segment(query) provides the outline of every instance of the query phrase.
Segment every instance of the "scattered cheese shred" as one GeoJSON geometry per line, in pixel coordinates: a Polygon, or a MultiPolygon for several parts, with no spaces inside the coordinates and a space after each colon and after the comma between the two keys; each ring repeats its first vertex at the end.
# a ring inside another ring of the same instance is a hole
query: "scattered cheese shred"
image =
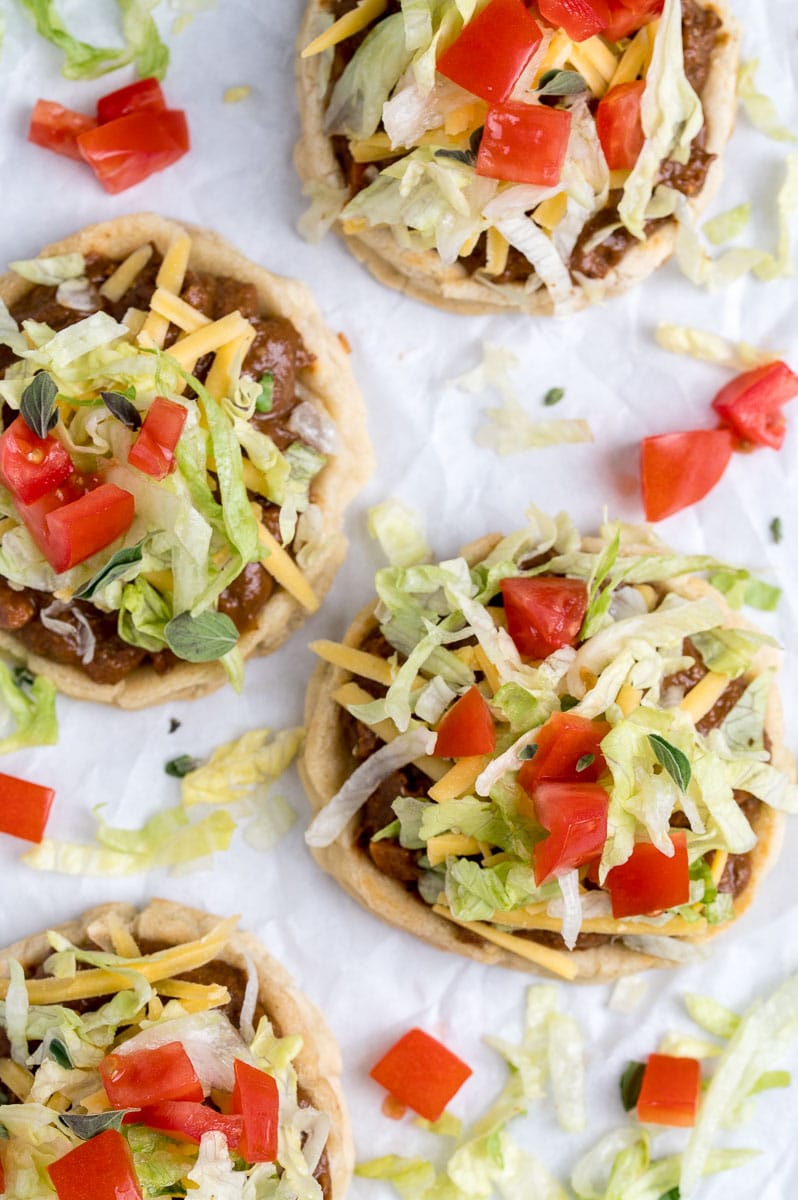
{"type": "Polygon", "coordinates": [[[255,338],[255,328],[248,323],[248,329],[238,337],[220,347],[215,355],[213,363],[206,379],[205,386],[210,395],[218,400],[233,395],[239,380],[244,361],[255,338]]]}
{"type": "Polygon", "coordinates": [[[487,248],[485,273],[492,276],[498,276],[505,270],[509,252],[509,243],[496,227],[491,226],[487,232],[487,248]]]}
{"type": "MultiPolygon", "coordinates": [[[[354,681],[350,681],[333,692],[333,699],[343,707],[347,708],[354,705],[360,705],[372,702],[374,698],[354,681]]],[[[413,764],[434,780],[438,780],[448,772],[444,761],[430,756],[424,756],[415,760],[413,764]]],[[[395,739],[399,732],[391,719],[386,719],[368,726],[382,741],[389,742],[395,739]]]]}
{"type": "Polygon", "coordinates": [[[112,303],[117,303],[133,284],[143,268],[152,256],[152,245],[144,244],[136,249],[122,261],[100,287],[100,294],[112,303]]]}
{"type": "Polygon", "coordinates": [[[252,87],[248,85],[232,86],[224,91],[223,96],[223,102],[229,104],[235,104],[240,102],[247,98],[252,92],[252,87]]]}
{"type": "Polygon", "coordinates": [[[306,46],[301,53],[302,58],[310,57],[333,47],[347,38],[362,31],[386,10],[388,0],[361,0],[357,7],[346,13],[306,46]]]}
{"type": "Polygon", "coordinates": [[[728,676],[710,671],[683,697],[680,706],[680,710],[688,714],[695,724],[708,714],[726,689],[730,681],[728,676]]]}
{"type": "Polygon", "coordinates": [[[318,598],[300,569],[265,526],[259,522],[259,533],[260,543],[270,552],[261,560],[264,567],[281,586],[288,592],[310,613],[318,610],[320,603],[318,598]]]}
{"type": "Polygon", "coordinates": [[[108,931],[110,935],[114,953],[119,956],[133,959],[140,957],[140,950],[134,938],[129,929],[122,920],[118,913],[112,911],[107,918],[108,931]]]}
{"type": "Polygon", "coordinates": [[[381,684],[386,687],[390,687],[395,677],[396,668],[386,660],[378,656],[353,647],[322,639],[309,643],[309,648],[324,661],[349,671],[361,677],[381,684]]]}
{"type": "Polygon", "coordinates": [[[218,984],[204,985],[185,980],[169,979],[158,982],[157,989],[160,995],[179,999],[188,1012],[199,1012],[227,1005],[230,1001],[230,994],[226,987],[218,984]]]}
{"type": "Polygon", "coordinates": [[[217,351],[226,343],[245,334],[250,327],[248,321],[236,310],[194,331],[178,341],[170,349],[169,354],[184,370],[191,371],[199,359],[205,355],[217,351]]]}
{"type": "Polygon", "coordinates": [[[619,691],[615,701],[626,718],[639,706],[642,699],[643,693],[642,689],[636,688],[629,684],[624,684],[619,691]]]}
{"type": "Polygon", "coordinates": [[[727,851],[723,850],[717,850],[713,858],[711,869],[711,875],[716,885],[719,883],[725,869],[729,856],[727,851]]]}
{"type": "Polygon", "coordinates": [[[640,29],[625,50],[610,81],[610,89],[621,84],[635,81],[645,70],[649,56],[650,46],[650,25],[640,29]]]}
{"type": "Polygon", "coordinates": [[[480,843],[473,837],[461,834],[449,833],[429,838],[426,845],[426,852],[432,867],[444,862],[449,855],[465,856],[478,854],[480,850],[480,843]]]}
{"type": "Polygon", "coordinates": [[[8,1058],[0,1058],[0,1082],[16,1096],[24,1102],[33,1086],[34,1076],[28,1069],[8,1058]]]}
{"type": "Polygon", "coordinates": [[[211,324],[211,319],[173,293],[163,288],[157,288],[151,297],[150,304],[151,309],[185,332],[193,332],[205,325],[211,324]]]}
{"type": "MultiPolygon", "coordinates": [[[[694,937],[705,932],[707,923],[703,918],[690,923],[681,917],[676,917],[663,924],[655,924],[639,920],[627,921],[606,917],[584,918],[580,927],[582,932],[606,935],[631,935],[635,934],[680,937],[694,937]]],[[[549,916],[545,913],[530,908],[504,912],[496,912],[491,919],[494,923],[521,929],[552,931],[559,932],[562,928],[562,918],[549,916]]]]}
{"type": "Polygon", "coordinates": [[[501,685],[501,681],[497,669],[491,661],[482,646],[479,644],[474,647],[475,658],[478,668],[481,670],[493,694],[497,692],[501,685]]]}
{"type": "Polygon", "coordinates": [[[111,1104],[103,1087],[97,1091],[81,1099],[80,1104],[87,1114],[95,1114],[111,1110],[111,1104]]]}
{"type": "Polygon", "coordinates": [[[567,193],[563,191],[545,200],[537,206],[533,214],[535,222],[548,231],[554,230],[564,217],[567,209],[567,193]]]}
{"type": "Polygon", "coordinates": [[[572,981],[578,973],[578,967],[568,952],[555,950],[498,930],[482,922],[471,922],[458,919],[445,906],[435,905],[433,909],[438,915],[519,956],[533,962],[559,977],[572,981]]]}
{"type": "MultiPolygon", "coordinates": [[[[170,291],[177,295],[181,291],[187,268],[191,247],[191,238],[186,234],[181,234],[168,248],[156,277],[156,287],[170,291]]],[[[162,348],[167,334],[169,322],[157,313],[150,312],[138,336],[139,344],[149,348],[153,347],[162,348]]]]}
{"type": "Polygon", "coordinates": [[[484,755],[461,757],[435,784],[428,792],[429,798],[437,802],[455,799],[470,791],[479,776],[485,768],[489,760],[488,756],[484,755]]]}

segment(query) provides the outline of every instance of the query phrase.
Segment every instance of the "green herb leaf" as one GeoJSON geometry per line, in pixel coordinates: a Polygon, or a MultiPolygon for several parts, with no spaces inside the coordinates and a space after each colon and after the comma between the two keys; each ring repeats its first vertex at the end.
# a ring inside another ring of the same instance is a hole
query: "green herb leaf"
{"type": "Polygon", "coordinates": [[[28,427],[39,437],[44,439],[57,422],[58,418],[54,405],[58,390],[54,382],[45,371],[39,371],[23,392],[20,405],[20,413],[28,427]]]}
{"type": "Polygon", "coordinates": [[[620,1080],[620,1090],[622,1103],[625,1111],[629,1112],[636,1106],[640,1092],[645,1068],[645,1064],[635,1061],[631,1061],[624,1070],[620,1080]]]}
{"type": "Polygon", "coordinates": [[[116,391],[102,391],[101,396],[104,403],[113,416],[129,429],[135,431],[141,428],[142,420],[140,412],[126,395],[116,391]]]}
{"type": "Polygon", "coordinates": [[[169,721],[168,733],[174,733],[182,725],[181,721],[177,719],[172,717],[169,721]]]}
{"type": "Polygon", "coordinates": [[[529,744],[523,747],[519,753],[519,757],[524,760],[528,760],[533,759],[538,749],[538,745],[533,743],[534,744],[529,744]]]}
{"type": "Polygon", "coordinates": [[[267,372],[260,378],[261,392],[256,401],[255,406],[256,411],[260,413],[267,413],[271,411],[273,404],[274,377],[272,372],[267,372]]]}
{"type": "Polygon", "coordinates": [[[13,675],[15,684],[21,689],[33,687],[36,677],[27,667],[18,666],[13,668],[13,675]]]}
{"type": "Polygon", "coordinates": [[[49,1056],[61,1067],[65,1069],[73,1069],[73,1063],[67,1048],[64,1043],[57,1039],[52,1039],[49,1044],[48,1049],[49,1056]]]}
{"type": "Polygon", "coordinates": [[[547,95],[560,96],[580,94],[588,90],[588,86],[582,75],[575,71],[552,69],[544,74],[541,78],[538,94],[542,96],[547,95]]]}
{"type": "Polygon", "coordinates": [[[483,135],[484,127],[480,127],[471,134],[469,141],[469,150],[440,149],[435,151],[435,158],[446,158],[463,163],[469,166],[475,166],[479,149],[483,135]]]}
{"type": "Polygon", "coordinates": [[[561,387],[551,387],[546,393],[543,399],[544,406],[550,407],[555,405],[563,399],[565,394],[565,389],[561,387]]]}
{"type": "Polygon", "coordinates": [[[732,608],[739,609],[743,604],[764,611],[775,611],[781,596],[781,589],[754,577],[745,569],[729,569],[717,572],[710,577],[710,583],[724,595],[732,608]]]}
{"type": "Polygon", "coordinates": [[[113,554],[111,558],[97,574],[75,593],[75,599],[90,599],[100,588],[105,586],[123,574],[130,565],[140,562],[143,556],[143,541],[134,546],[121,549],[113,554]]]}
{"type": "Polygon", "coordinates": [[[562,712],[566,712],[572,709],[578,705],[580,701],[570,694],[565,694],[560,697],[560,706],[562,712]]]}
{"type": "Polygon", "coordinates": [[[167,762],[164,767],[165,773],[172,777],[181,779],[202,765],[203,760],[187,755],[181,755],[167,762]]]}
{"type": "Polygon", "coordinates": [[[680,1200],[681,1194],[679,1187],[676,1186],[662,1195],[658,1200],[680,1200]]]}
{"type": "Polygon", "coordinates": [[[121,1131],[124,1118],[128,1113],[138,1111],[134,1109],[120,1109],[94,1114],[60,1114],[59,1120],[68,1130],[83,1141],[88,1140],[110,1129],[121,1131]]]}
{"type": "Polygon", "coordinates": [[[171,619],[164,627],[164,637],[170,649],[181,659],[191,662],[210,662],[220,658],[231,650],[238,642],[238,632],[232,620],[225,614],[209,611],[194,617],[187,611],[171,619]]]}
{"type": "Polygon", "coordinates": [[[682,751],[672,745],[658,734],[649,734],[648,739],[660,764],[664,767],[682,791],[686,791],[689,786],[692,775],[689,759],[682,751]]]}
{"type": "Polygon", "coordinates": [[[783,538],[783,529],[781,517],[776,516],[771,520],[769,527],[770,532],[773,542],[777,544],[781,542],[783,538]]]}
{"type": "Polygon", "coordinates": [[[579,758],[576,764],[576,772],[581,773],[594,763],[596,757],[594,753],[586,753],[579,758]]]}

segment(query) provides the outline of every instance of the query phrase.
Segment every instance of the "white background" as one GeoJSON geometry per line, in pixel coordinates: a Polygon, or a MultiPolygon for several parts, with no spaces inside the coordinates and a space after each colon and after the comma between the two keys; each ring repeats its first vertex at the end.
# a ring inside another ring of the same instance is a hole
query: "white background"
{"type": "MultiPolygon", "coordinates": [[[[39,95],[91,112],[97,96],[132,80],[130,69],[87,84],[62,79],[58,52],[37,39],[20,8],[6,0],[8,28],[0,65],[1,262],[34,255],[42,245],[93,221],[146,208],[217,229],[257,262],[309,281],[331,326],[348,334],[379,464],[374,479],[349,513],[350,554],[322,611],[275,656],[248,664],[246,690],[131,714],[59,699],[59,746],[7,757],[1,769],[56,786],[57,796],[48,832],[63,839],[90,839],[93,806],[104,802],[108,821],[133,826],[178,799],[178,784],[163,773],[163,762],[180,753],[200,755],[250,727],[297,725],[313,659],[305,644],[312,637],[341,637],[353,612],[369,597],[378,555],[365,530],[366,508],[385,496],[399,496],[424,510],[432,546],[444,557],[484,531],[516,528],[530,499],[548,510],[568,509],[586,532],[595,529],[604,507],[625,520],[642,519],[636,479],[637,446],[644,435],[712,424],[709,402],[728,377],[725,370],[666,355],[653,344],[652,329],[659,319],[689,323],[780,350],[798,368],[795,280],[741,284],[715,297],[693,288],[671,265],[633,295],[562,323],[517,316],[466,318],[430,310],[376,284],[331,235],[316,248],[302,243],[293,226],[304,205],[290,159],[298,131],[293,89],[293,44],[302,11],[299,0],[229,0],[198,16],[184,33],[172,35],[168,8],[158,15],[174,56],[164,87],[170,104],[187,109],[194,147],[172,169],[117,197],[105,196],[87,168],[26,143],[30,110],[39,95]],[[478,362],[484,338],[508,346],[518,355],[517,390],[533,414],[587,418],[596,434],[595,445],[558,447],[502,459],[472,443],[482,408],[497,401],[448,388],[445,382],[478,362]],[[556,410],[543,410],[540,398],[552,385],[567,389],[556,410]],[[223,91],[241,84],[254,90],[241,104],[224,104],[223,91]],[[183,722],[170,736],[169,718],[183,722]]],[[[476,1071],[451,1108],[465,1117],[480,1112],[504,1078],[504,1070],[480,1039],[486,1033],[518,1038],[526,978],[445,955],[377,923],[316,868],[301,840],[309,809],[293,770],[282,782],[300,820],[281,845],[264,856],[248,848],[239,835],[211,871],[116,880],[39,875],[18,864],[23,844],[5,837],[0,845],[0,944],[74,915],[90,904],[118,897],[141,902],[156,893],[223,913],[239,912],[323,1009],[341,1045],[359,1157],[435,1150],[425,1135],[381,1116],[382,1091],[366,1077],[369,1066],[400,1033],[416,1023],[437,1034],[476,1071]]],[[[687,991],[704,991],[739,1009],[798,968],[794,883],[798,830],[793,823],[781,860],[748,913],[700,966],[649,975],[647,999],[631,1018],[608,1010],[609,987],[561,987],[562,1005],[578,1018],[587,1037],[589,1130],[581,1137],[558,1135],[551,1113],[542,1106],[514,1126],[517,1137],[562,1176],[600,1133],[622,1121],[616,1081],[627,1058],[647,1055],[667,1028],[690,1028],[678,999],[687,991]]],[[[742,563],[781,583],[786,592],[771,627],[788,648],[783,685],[790,745],[798,744],[798,407],[783,450],[736,457],[713,497],[659,527],[673,546],[742,563]],[[773,546],[767,528],[776,514],[784,521],[784,541],[773,546]]],[[[798,1190],[794,1090],[760,1097],[755,1122],[729,1136],[728,1144],[761,1147],[764,1156],[748,1168],[705,1184],[700,1197],[787,1197],[798,1190]]],[[[761,58],[760,82],[798,130],[798,19],[793,0],[735,0],[745,27],[744,56],[761,58]]],[[[755,133],[741,115],[716,212],[751,198],[761,217],[747,238],[772,249],[775,232],[772,210],[786,148],[755,133]]],[[[114,28],[95,27],[98,4],[65,0],[61,8],[72,30],[113,40],[114,28]]],[[[380,1199],[388,1186],[355,1180],[352,1197],[380,1199]]]]}

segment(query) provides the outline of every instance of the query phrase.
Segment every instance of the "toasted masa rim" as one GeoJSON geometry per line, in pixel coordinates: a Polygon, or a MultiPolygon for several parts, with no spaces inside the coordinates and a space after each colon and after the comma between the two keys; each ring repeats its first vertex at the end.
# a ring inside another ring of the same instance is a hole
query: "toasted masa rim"
{"type": "MultiPolygon", "coordinates": [[[[41,250],[38,257],[75,252],[96,252],[119,261],[144,242],[153,242],[161,253],[185,230],[192,238],[189,267],[253,284],[263,308],[292,322],[316,361],[302,372],[302,386],[336,424],[340,444],[314,482],[314,497],[322,512],[324,524],[319,555],[303,572],[320,601],[325,596],[346,553],[346,541],[341,527],[346,506],[370,476],[374,458],[367,432],[365,407],[341,341],[325,324],[310,290],[299,281],[276,275],[251,261],[215,232],[145,212],[98,223],[41,250]]],[[[97,684],[78,668],[54,662],[30,651],[9,632],[0,631],[0,648],[35,672],[52,680],[58,690],[76,698],[112,704],[130,709],[201,696],[224,685],[227,677],[219,662],[193,664],[181,662],[165,675],[159,675],[151,665],[143,665],[115,684],[97,684]]],[[[240,636],[238,644],[244,657],[273,653],[309,616],[295,598],[280,587],[267,599],[254,628],[240,636]]],[[[0,276],[0,296],[10,308],[35,286],[15,274],[0,276]]]]}
{"type": "MultiPolygon", "coordinates": [[[[294,1060],[300,1085],[314,1107],[331,1118],[330,1131],[325,1144],[332,1184],[332,1200],[342,1200],[351,1179],[354,1162],[354,1149],[348,1112],[340,1082],[341,1062],[338,1046],[321,1013],[297,988],[290,974],[265,948],[255,935],[236,930],[217,959],[246,972],[249,959],[254,964],[259,980],[259,1000],[282,1034],[301,1034],[303,1042],[302,1049],[294,1060]]],[[[128,903],[107,903],[92,908],[76,919],[53,928],[77,945],[92,933],[100,936],[110,917],[119,918],[134,938],[178,945],[198,939],[212,931],[221,920],[218,916],[157,897],[140,909],[128,903]]],[[[6,959],[13,958],[29,969],[37,967],[53,952],[45,931],[22,939],[0,951],[0,974],[7,975],[6,959]]]]}
{"type": "MultiPolygon", "coordinates": [[[[520,310],[533,315],[553,316],[555,307],[545,286],[527,294],[523,284],[502,285],[502,292],[469,274],[461,264],[445,265],[435,251],[416,251],[400,248],[390,229],[380,226],[347,234],[336,220],[336,229],[354,255],[380,282],[433,306],[465,314],[487,314],[520,310]]],[[[305,59],[297,56],[296,77],[302,132],[294,153],[295,168],[305,184],[322,184],[339,189],[346,186],[329,136],[324,132],[325,88],[321,54],[305,59]]],[[[738,25],[724,0],[696,0],[702,7],[714,10],[723,23],[711,60],[710,70],[701,98],[705,116],[707,153],[721,155],[733,129],[737,104],[736,87],[740,37],[738,25]]],[[[655,271],[674,252],[678,225],[672,217],[643,242],[632,247],[602,280],[592,280],[588,288],[578,284],[569,300],[569,314],[626,291],[655,271]]],[[[310,0],[296,41],[299,52],[324,30],[328,10],[324,0],[310,0]]],[[[717,191],[724,176],[720,157],[711,163],[702,192],[688,201],[692,213],[700,214],[717,191]]]]}
{"type": "MultiPolygon", "coordinates": [[[[316,861],[364,907],[388,923],[411,932],[436,947],[484,962],[534,973],[547,973],[536,965],[506,949],[486,941],[474,941],[475,935],[438,915],[418,897],[408,892],[402,884],[379,871],[357,843],[358,818],[354,817],[337,840],[328,847],[310,847],[316,861]]],[[[306,739],[299,764],[300,777],[315,814],[325,807],[351,774],[351,757],[333,692],[351,677],[349,671],[320,662],[309,682],[305,708],[306,739]]],[[[604,982],[647,968],[665,968],[679,964],[614,943],[569,952],[577,970],[576,982],[604,982]]],[[[783,840],[784,815],[760,802],[753,824],[758,841],[750,853],[751,875],[747,885],[735,900],[736,920],[750,904],[758,885],[777,857],[783,840]]],[[[730,608],[719,592],[700,577],[683,576],[665,583],[664,589],[692,599],[710,595],[719,605],[729,627],[752,628],[751,624],[730,608]]],[[[784,742],[783,717],[778,689],[774,685],[769,696],[766,727],[772,742],[772,762],[793,779],[796,765],[784,742]]],[[[343,638],[345,644],[357,647],[376,624],[373,603],[361,609],[343,638]]],[[[480,561],[499,539],[499,535],[489,535],[465,547],[460,553],[471,563],[480,561]]],[[[759,651],[754,662],[755,673],[779,663],[779,652],[767,645],[759,651]]],[[[698,938],[678,940],[700,944],[729,926],[723,925],[698,938]]],[[[584,549],[595,549],[596,543],[587,538],[582,544],[584,549]]],[[[636,553],[635,547],[628,547],[626,553],[636,553]]]]}

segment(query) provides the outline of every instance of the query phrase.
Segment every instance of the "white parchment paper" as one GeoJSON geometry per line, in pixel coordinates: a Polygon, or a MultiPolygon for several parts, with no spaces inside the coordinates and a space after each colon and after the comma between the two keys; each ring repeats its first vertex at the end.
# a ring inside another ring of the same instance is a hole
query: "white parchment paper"
{"type": "MultiPolygon", "coordinates": [[[[432,547],[444,557],[484,531],[516,528],[530,500],[552,511],[567,508],[586,531],[596,528],[603,510],[626,520],[641,520],[636,450],[643,435],[711,424],[709,402],[728,377],[725,370],[666,355],[652,340],[659,319],[695,325],[780,351],[798,366],[795,278],[763,286],[747,280],[714,297],[691,287],[671,265],[633,295],[560,323],[510,316],[479,319],[438,313],[376,284],[332,236],[315,248],[302,243],[293,226],[304,205],[290,159],[298,131],[293,89],[293,44],[301,13],[300,0],[222,0],[174,36],[167,6],[158,15],[174,56],[164,87],[170,103],[188,111],[194,148],[176,167],[117,197],[106,196],[86,168],[27,144],[24,137],[31,108],[40,95],[90,112],[98,95],[133,79],[129,70],[95,82],[70,83],[61,78],[59,53],[36,38],[20,6],[6,0],[7,33],[0,61],[0,261],[33,256],[44,243],[116,214],[148,209],[215,228],[256,261],[310,283],[332,328],[346,332],[367,406],[378,465],[375,477],[349,513],[350,554],[322,611],[273,658],[249,663],[244,695],[227,690],[204,699],[133,714],[59,699],[59,746],[6,757],[0,769],[57,787],[49,833],[68,839],[90,839],[97,803],[112,823],[135,825],[178,798],[178,783],[163,773],[163,762],[181,753],[200,755],[253,726],[285,727],[301,722],[304,687],[314,662],[306,644],[312,637],[341,637],[354,611],[369,598],[378,555],[364,528],[367,507],[386,496],[400,496],[425,512],[432,547]],[[515,379],[521,400],[537,415],[587,418],[596,444],[558,447],[502,459],[472,442],[483,408],[498,398],[470,396],[446,383],[478,362],[484,339],[507,345],[521,360],[515,379]],[[238,105],[223,104],[224,90],[243,84],[253,92],[238,105]],[[557,409],[542,409],[542,395],[554,385],[567,392],[557,409]]],[[[236,834],[232,849],[208,869],[175,877],[164,873],[119,881],[38,874],[20,866],[21,842],[0,838],[0,945],[114,897],[140,902],[156,893],[240,917],[289,966],[306,992],[323,1007],[341,1046],[359,1157],[435,1150],[427,1135],[381,1116],[382,1091],[368,1079],[368,1068],[399,1034],[415,1023],[440,1036],[475,1069],[451,1108],[467,1118],[482,1110],[504,1078],[504,1069],[480,1040],[486,1032],[518,1038],[526,980],[521,973],[483,967],[437,952],[379,924],[316,868],[301,839],[308,808],[293,770],[283,784],[300,820],[276,850],[258,855],[236,834]]],[[[564,1177],[581,1151],[622,1119],[616,1083],[625,1061],[651,1052],[667,1028],[690,1028],[679,997],[700,990],[739,1010],[798,968],[795,885],[798,827],[792,823],[781,859],[748,914],[717,942],[707,963],[650,975],[646,1000],[631,1017],[608,1010],[609,987],[561,987],[562,1005],[579,1019],[588,1041],[588,1131],[582,1136],[559,1134],[550,1109],[541,1106],[515,1126],[518,1138],[564,1177]]],[[[764,622],[787,646],[783,684],[789,744],[798,742],[798,407],[793,405],[784,450],[735,457],[723,482],[708,500],[659,526],[673,546],[742,563],[784,586],[780,610],[764,622]],[[776,515],[783,519],[784,541],[774,546],[767,528],[776,515]]],[[[728,1144],[761,1148],[763,1155],[741,1171],[703,1184],[701,1200],[757,1195],[762,1200],[794,1196],[798,1190],[795,1088],[758,1097],[754,1121],[729,1135],[728,1144]]],[[[761,59],[760,81],[798,131],[798,13],[792,0],[734,0],[745,29],[744,55],[761,59]]],[[[751,198],[760,215],[748,236],[771,249],[775,241],[773,205],[788,147],[764,140],[740,116],[716,213],[751,198]]],[[[61,12],[76,33],[113,38],[112,5],[64,0],[61,12]]],[[[351,1194],[358,1200],[388,1196],[387,1185],[355,1180],[351,1194]]]]}

